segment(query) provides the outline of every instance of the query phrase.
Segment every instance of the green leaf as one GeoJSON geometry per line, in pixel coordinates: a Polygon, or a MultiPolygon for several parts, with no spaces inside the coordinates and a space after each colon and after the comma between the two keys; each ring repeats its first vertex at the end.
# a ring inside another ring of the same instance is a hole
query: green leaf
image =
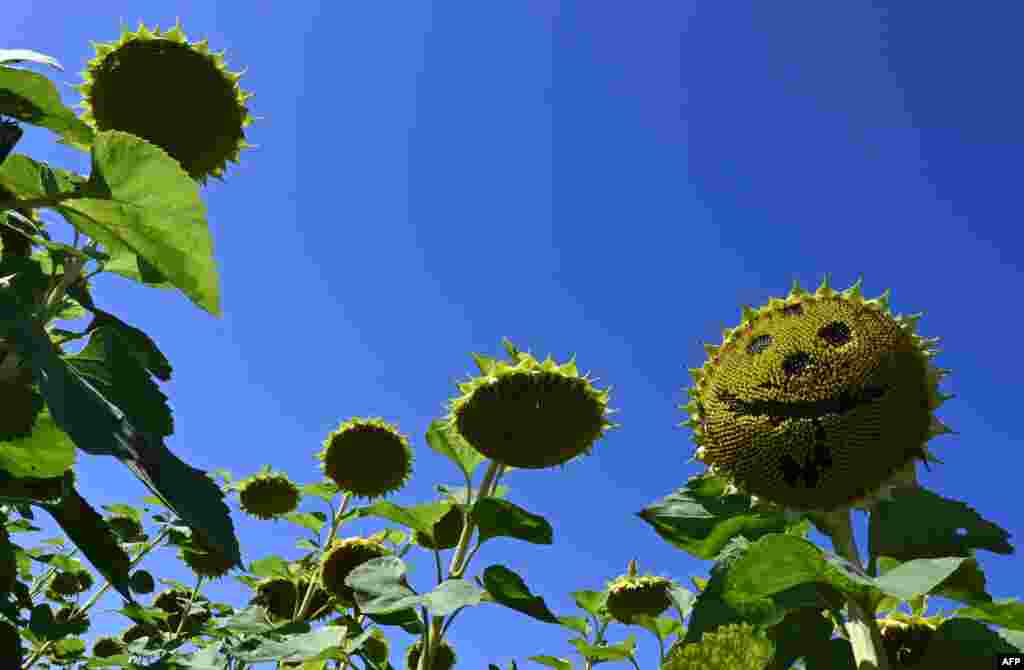
{"type": "Polygon", "coordinates": [[[33,72],[0,65],[0,114],[12,117],[20,121],[47,128],[61,137],[70,145],[80,149],[87,149],[94,139],[94,131],[77,116],[74,111],[64,105],[56,88],[48,78],[33,72]]]}
{"type": "Polygon", "coordinates": [[[551,656],[540,655],[538,656],[530,656],[528,659],[550,668],[554,668],[556,670],[572,670],[573,666],[571,662],[565,659],[551,656]]]}
{"type": "Polygon", "coordinates": [[[345,630],[343,626],[328,625],[312,631],[282,636],[279,640],[269,639],[256,639],[244,640],[236,644],[228,651],[229,655],[248,663],[279,660],[300,661],[323,657],[334,658],[341,658],[342,651],[338,643],[345,630]]]}
{"type": "Polygon", "coordinates": [[[92,146],[92,172],[83,192],[87,197],[63,201],[56,209],[80,231],[108,247],[112,257],[119,246],[126,246],[143,258],[199,306],[215,316],[220,316],[218,278],[205,208],[199,194],[199,187],[166,152],[138,137],[117,130],[98,133],[92,146]]]}
{"type": "Polygon", "coordinates": [[[7,63],[32,62],[49,66],[58,70],[63,71],[61,64],[54,58],[35,51],[24,49],[0,49],[0,64],[7,63]]]}
{"type": "Polygon", "coordinates": [[[875,585],[887,594],[908,601],[928,593],[950,576],[968,559],[964,556],[932,559],[918,559],[905,562],[873,580],[875,585]]]}
{"type": "Polygon", "coordinates": [[[101,507],[115,516],[126,517],[130,518],[139,523],[142,523],[142,513],[134,507],[126,504],[116,504],[104,505],[101,507]]]}
{"type": "Polygon", "coordinates": [[[696,598],[692,592],[678,585],[673,585],[669,590],[669,597],[673,604],[680,612],[681,618],[686,618],[692,610],[696,598]]]}
{"type": "Polygon", "coordinates": [[[324,481],[317,483],[303,485],[298,487],[302,495],[309,495],[317,497],[329,502],[338,494],[339,490],[337,486],[333,481],[325,479],[324,481]]]}
{"type": "Polygon", "coordinates": [[[442,518],[451,508],[451,504],[443,502],[425,503],[409,507],[403,507],[387,501],[380,501],[371,505],[358,510],[358,516],[364,517],[371,516],[387,519],[408,528],[421,531],[430,535],[434,524],[442,518]]]}
{"type": "Polygon", "coordinates": [[[382,626],[398,626],[411,635],[421,635],[425,629],[418,613],[415,609],[410,608],[405,610],[382,614],[368,614],[367,616],[375,623],[382,626]]]}
{"type": "Polygon", "coordinates": [[[367,561],[353,569],[345,580],[345,584],[355,590],[356,599],[361,612],[383,614],[416,607],[423,604],[422,599],[408,586],[405,578],[406,566],[402,560],[394,556],[386,556],[367,561]]]}
{"type": "Polygon", "coordinates": [[[63,357],[66,362],[109,401],[115,405],[128,416],[135,427],[162,438],[173,433],[173,420],[166,396],[151,378],[149,373],[132,353],[131,345],[125,342],[119,329],[102,325],[92,330],[87,344],[79,353],[63,357]]]}
{"type": "Polygon", "coordinates": [[[297,541],[296,544],[297,548],[304,549],[311,551],[317,551],[321,548],[317,544],[309,539],[303,538],[297,541]]]}
{"type": "Polygon", "coordinates": [[[96,307],[88,291],[83,284],[78,283],[68,288],[67,293],[85,309],[89,310],[95,315],[94,320],[90,326],[90,330],[95,330],[101,327],[110,332],[119,350],[136,361],[139,366],[153,376],[162,381],[169,381],[172,372],[172,368],[167,358],[160,350],[153,339],[143,331],[126,323],[116,316],[96,307]]]}
{"type": "Polygon", "coordinates": [[[585,617],[573,616],[560,616],[558,619],[560,624],[577,632],[585,637],[589,637],[591,630],[590,622],[585,617]]]}
{"type": "Polygon", "coordinates": [[[754,512],[750,508],[750,496],[738,494],[723,496],[725,481],[719,476],[701,475],[691,479],[684,487],[638,513],[639,517],[651,525],[659,536],[675,546],[701,559],[713,559],[732,538],[741,535],[750,540],[772,533],[782,533],[791,525],[798,523],[788,521],[783,513],[754,512]]]}
{"type": "MultiPolygon", "coordinates": [[[[435,486],[435,490],[452,502],[465,505],[470,495],[475,497],[479,495],[478,489],[470,489],[464,486],[459,486],[439,484],[435,486]]],[[[504,485],[498,485],[491,494],[490,497],[502,499],[508,494],[508,487],[504,485]]]]}
{"type": "Polygon", "coordinates": [[[925,488],[894,488],[891,501],[880,502],[875,513],[870,514],[869,533],[869,551],[872,555],[892,557],[902,561],[920,558],[934,558],[956,556],[967,556],[972,549],[982,549],[1003,555],[1013,553],[1013,547],[1008,541],[1010,534],[996,524],[986,520],[967,504],[956,500],[945,499],[925,488]],[[921,519],[927,519],[928,523],[921,523],[921,519]]]}
{"type": "Polygon", "coordinates": [[[37,503],[50,514],[62,529],[92,564],[127,601],[132,602],[133,598],[131,594],[129,568],[131,560],[121,547],[119,538],[104,520],[77,491],[71,479],[67,477],[65,484],[66,492],[58,504],[37,503]]]}
{"type": "Polygon", "coordinates": [[[602,610],[606,605],[608,595],[607,591],[580,590],[571,593],[576,603],[579,607],[595,617],[599,617],[602,610]]]}
{"type": "Polygon", "coordinates": [[[0,290],[0,333],[10,333],[20,356],[32,366],[36,380],[56,423],[71,437],[77,447],[91,454],[113,455],[123,463],[155,494],[209,544],[215,546],[236,564],[241,563],[240,550],[223,492],[203,471],[193,468],[176,457],[158,437],[136,428],[128,417],[85,380],[63,359],[45,333],[28,318],[8,292],[0,290]]]}
{"type": "Polygon", "coordinates": [[[284,519],[314,532],[319,532],[326,522],[326,517],[323,512],[312,512],[308,513],[298,512],[293,512],[285,515],[284,519]]]}
{"type": "Polygon", "coordinates": [[[576,647],[580,654],[586,658],[605,661],[617,661],[626,660],[633,658],[635,650],[635,636],[629,635],[625,640],[617,644],[601,645],[592,645],[583,640],[577,639],[569,640],[576,647]]]}
{"type": "Polygon", "coordinates": [[[0,441],[0,470],[4,470],[14,477],[48,478],[62,476],[65,471],[76,463],[74,444],[68,435],[59,428],[46,407],[40,413],[31,434],[27,437],[9,441],[0,441]]]}
{"type": "Polygon", "coordinates": [[[426,434],[426,440],[431,449],[453,461],[460,469],[468,481],[471,480],[473,472],[478,465],[487,459],[474,449],[460,436],[453,430],[447,427],[447,421],[439,419],[431,422],[426,434]]]}
{"type": "Polygon", "coordinates": [[[276,577],[289,578],[288,562],[280,556],[272,555],[253,561],[250,566],[249,571],[256,576],[265,578],[276,577]]]}
{"type": "Polygon", "coordinates": [[[553,530],[549,522],[541,516],[534,515],[510,502],[490,497],[485,497],[475,503],[471,513],[479,528],[481,543],[495,537],[510,537],[537,544],[553,544],[553,530]]]}
{"type": "Polygon", "coordinates": [[[682,624],[676,619],[669,617],[659,617],[657,618],[642,614],[633,615],[633,623],[639,625],[654,634],[658,639],[663,641],[670,635],[675,634],[679,634],[684,630],[682,624]]]}
{"type": "Polygon", "coordinates": [[[432,591],[420,597],[421,601],[428,609],[432,615],[442,617],[447,616],[462,607],[479,605],[484,592],[473,583],[462,579],[449,579],[444,581],[432,591]]]}
{"type": "Polygon", "coordinates": [[[506,567],[499,565],[491,565],[484,571],[483,580],[485,588],[495,601],[507,607],[519,611],[543,622],[559,624],[559,620],[547,607],[543,599],[533,595],[521,577],[506,567]]]}

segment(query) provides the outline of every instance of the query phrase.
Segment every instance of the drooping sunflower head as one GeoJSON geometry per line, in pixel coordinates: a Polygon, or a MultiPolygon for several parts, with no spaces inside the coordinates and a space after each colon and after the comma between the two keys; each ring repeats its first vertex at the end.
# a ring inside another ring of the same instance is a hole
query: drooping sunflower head
{"type": "Polygon", "coordinates": [[[125,644],[116,638],[108,636],[104,636],[96,639],[93,645],[92,650],[93,656],[100,658],[106,658],[124,653],[125,651],[125,644]]]}
{"type": "Polygon", "coordinates": [[[140,542],[146,539],[143,526],[139,521],[129,516],[115,515],[105,520],[122,542],[140,542]]]}
{"type": "Polygon", "coordinates": [[[350,607],[356,603],[353,589],[345,584],[345,580],[352,570],[370,560],[388,555],[390,551],[380,541],[370,538],[353,537],[338,541],[323,555],[321,583],[324,589],[329,593],[335,596],[342,605],[350,607]]]}
{"type": "Polygon", "coordinates": [[[253,122],[245,103],[251,94],[238,87],[241,74],[227,71],[223,53],[210,52],[206,40],[190,43],[178,24],[166,31],[150,30],[141,22],[137,32],[125,31],[118,41],[93,44],[96,54],[83,73],[84,82],[77,88],[82,94],[82,119],[99,131],[117,130],[133,134],[159,146],[176,159],[193,179],[204,184],[209,176],[222,177],[227,161],[238,162],[239,150],[246,147],[244,128],[253,122]]]}
{"type": "Polygon", "coordinates": [[[625,624],[633,624],[633,618],[638,615],[657,617],[672,605],[668,590],[673,586],[671,580],[663,577],[637,574],[636,561],[630,561],[628,572],[609,582],[607,589],[608,596],[606,606],[613,619],[625,624]]]}
{"type": "Polygon", "coordinates": [[[273,472],[260,472],[239,482],[237,486],[239,491],[241,508],[248,514],[257,518],[265,520],[277,517],[293,512],[298,506],[300,495],[299,489],[285,474],[273,472]]]}
{"type": "Polygon", "coordinates": [[[764,632],[757,631],[748,623],[722,625],[712,632],[703,633],[700,643],[684,643],[681,638],[673,644],[662,667],[666,670],[718,670],[726,668],[730,670],[765,670],[774,655],[774,645],[764,632]]]}
{"type": "Polygon", "coordinates": [[[870,301],[861,296],[861,280],[842,293],[830,289],[827,278],[813,295],[795,284],[786,299],[773,299],[757,310],[744,307],[742,324],[725,332],[722,345],[705,345],[709,358],[701,368],[690,370],[695,382],[685,409],[698,448],[695,457],[709,466],[709,471],[729,477],[732,486],[767,502],[799,510],[828,510],[860,504],[883,491],[884,484],[913,470],[913,461],[929,459],[925,443],[935,435],[950,432],[931,412],[950,397],[937,392],[938,382],[948,371],[930,365],[938,338],[926,339],[913,333],[920,315],[894,316],[888,308],[888,292],[870,301]]]}
{"type": "Polygon", "coordinates": [[[61,598],[68,597],[87,591],[91,588],[94,582],[92,575],[85,569],[78,571],[61,571],[56,573],[53,577],[48,591],[48,595],[57,596],[61,598]]]}
{"type": "MultiPolygon", "coordinates": [[[[442,640],[441,645],[438,647],[434,656],[434,661],[430,670],[451,670],[457,661],[457,657],[453,649],[446,640],[442,640]]],[[[417,670],[419,666],[419,659],[423,646],[421,638],[410,646],[406,654],[406,670],[417,670]]]]}
{"type": "Polygon", "coordinates": [[[397,428],[379,418],[360,418],[356,417],[342,423],[339,428],[329,434],[317,456],[327,477],[334,481],[340,490],[365,498],[376,498],[398,490],[405,484],[412,470],[413,455],[407,437],[398,432],[397,428]]]}
{"type": "Polygon", "coordinates": [[[503,464],[520,468],[539,469],[561,465],[590,450],[607,429],[615,426],[607,417],[614,411],[607,408],[610,389],[596,390],[587,375],[579,375],[574,359],[560,365],[550,358],[541,362],[528,353],[521,352],[505,339],[511,362],[473,355],[482,374],[458,385],[462,395],[450,401],[448,425],[481,454],[503,464]]]}
{"type": "Polygon", "coordinates": [[[234,560],[221,551],[205,543],[197,535],[193,534],[188,543],[182,546],[179,552],[179,558],[198,576],[202,576],[211,579],[218,579],[226,575],[235,565],[234,560]]]}

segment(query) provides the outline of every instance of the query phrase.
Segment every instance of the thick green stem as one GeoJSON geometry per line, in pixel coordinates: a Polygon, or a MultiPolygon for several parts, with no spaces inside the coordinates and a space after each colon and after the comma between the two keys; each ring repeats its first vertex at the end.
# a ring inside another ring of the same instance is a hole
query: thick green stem
{"type": "MultiPolygon", "coordinates": [[[[303,621],[311,604],[314,591],[319,584],[322,578],[323,563],[321,563],[314,576],[310,581],[301,604],[294,620],[297,621],[303,621]]],[[[324,553],[329,550],[336,536],[338,530],[342,524],[342,519],[344,515],[351,496],[350,492],[346,492],[343,496],[341,504],[339,509],[332,520],[332,525],[327,542],[323,546],[324,553]]]]}
{"type": "MultiPolygon", "coordinates": [[[[864,604],[849,598],[846,602],[848,617],[844,627],[853,650],[855,666],[860,670],[889,670],[888,659],[884,649],[874,613],[865,608],[864,604]]],[[[821,531],[830,535],[836,553],[850,562],[861,574],[866,576],[859,554],[853,534],[850,508],[846,507],[827,513],[817,513],[810,515],[821,531]]]]}
{"type": "MultiPolygon", "coordinates": [[[[448,579],[460,579],[469,563],[467,554],[475,526],[467,514],[457,547],[449,566],[448,579]]],[[[418,665],[419,670],[426,670],[431,667],[441,640],[441,633],[445,617],[431,617],[429,631],[424,634],[423,648],[418,665]]],[[[477,500],[481,499],[492,494],[503,466],[495,461],[491,461],[480,487],[477,500]]]]}

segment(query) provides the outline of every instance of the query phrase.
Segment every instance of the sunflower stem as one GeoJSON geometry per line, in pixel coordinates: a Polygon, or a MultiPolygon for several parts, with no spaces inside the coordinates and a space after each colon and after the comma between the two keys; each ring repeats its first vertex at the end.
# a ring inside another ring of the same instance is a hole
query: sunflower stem
{"type": "MultiPolygon", "coordinates": [[[[319,584],[322,578],[323,563],[322,560],[316,572],[315,578],[311,579],[307,587],[302,603],[294,620],[298,622],[303,621],[311,605],[312,597],[314,590],[319,584]]],[[[326,552],[331,546],[342,523],[345,512],[350,500],[351,492],[345,492],[342,498],[341,504],[332,521],[332,526],[327,540],[322,551],[326,552]]]]}
{"type": "MultiPolygon", "coordinates": [[[[860,601],[850,597],[845,603],[848,614],[844,627],[853,650],[855,666],[860,670],[889,670],[888,661],[877,624],[872,612],[860,601]]],[[[853,533],[850,507],[841,507],[831,512],[816,512],[809,515],[821,532],[830,536],[836,553],[850,562],[861,575],[866,576],[853,533]]]]}

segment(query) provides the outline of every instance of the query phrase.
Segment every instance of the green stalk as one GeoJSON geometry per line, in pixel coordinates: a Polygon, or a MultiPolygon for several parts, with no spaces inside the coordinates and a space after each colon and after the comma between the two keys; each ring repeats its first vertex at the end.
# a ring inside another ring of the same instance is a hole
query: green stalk
{"type": "MultiPolygon", "coordinates": [[[[321,561],[319,566],[316,571],[316,575],[310,581],[297,615],[294,620],[297,621],[303,621],[307,613],[310,606],[314,590],[320,582],[322,578],[323,562],[321,561]]],[[[336,536],[337,532],[342,524],[342,520],[351,497],[351,492],[345,492],[342,498],[341,504],[339,509],[332,520],[332,526],[327,541],[323,546],[324,553],[329,550],[336,536]]]]}
{"type": "MultiPolygon", "coordinates": [[[[445,617],[431,617],[429,631],[425,631],[423,639],[423,646],[418,665],[418,670],[426,670],[433,667],[434,658],[441,641],[441,633],[445,617]]],[[[448,579],[460,579],[468,565],[467,554],[471,538],[475,527],[469,515],[467,515],[457,547],[450,563],[448,579]]],[[[502,469],[502,464],[492,460],[481,484],[477,498],[479,500],[493,493],[502,469]]]]}
{"type": "MultiPolygon", "coordinates": [[[[873,615],[862,603],[854,599],[846,600],[848,616],[844,626],[849,641],[853,647],[854,663],[858,670],[889,670],[888,658],[885,653],[877,623],[873,615]]],[[[817,512],[809,515],[822,532],[830,535],[836,553],[850,562],[862,574],[867,576],[862,564],[853,534],[850,507],[843,507],[831,512],[817,512]]]]}

